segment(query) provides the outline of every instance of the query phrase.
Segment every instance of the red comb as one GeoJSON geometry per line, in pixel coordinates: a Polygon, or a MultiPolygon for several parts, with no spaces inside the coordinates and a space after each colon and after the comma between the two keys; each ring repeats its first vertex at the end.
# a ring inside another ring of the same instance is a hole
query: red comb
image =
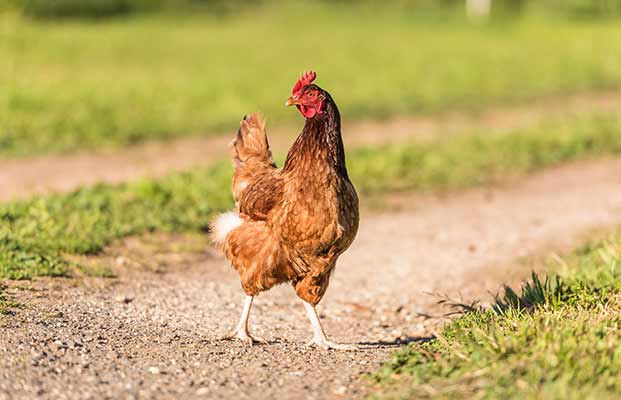
{"type": "Polygon", "coordinates": [[[316,76],[316,73],[312,71],[307,71],[309,72],[304,72],[300,78],[295,84],[292,91],[292,94],[295,95],[300,93],[303,87],[311,83],[315,80],[316,76]]]}

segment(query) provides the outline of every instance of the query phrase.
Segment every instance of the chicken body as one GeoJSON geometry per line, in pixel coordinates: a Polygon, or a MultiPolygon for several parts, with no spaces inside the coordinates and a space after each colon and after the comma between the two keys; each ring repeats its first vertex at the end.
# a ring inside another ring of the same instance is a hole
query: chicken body
{"type": "Polygon", "coordinates": [[[347,173],[340,129],[340,117],[337,107],[328,93],[314,85],[309,85],[324,97],[321,112],[306,120],[304,128],[289,151],[284,167],[278,170],[272,160],[263,122],[257,113],[245,118],[231,147],[234,161],[233,190],[239,218],[226,233],[216,227],[215,233],[219,238],[227,258],[239,273],[243,290],[248,295],[242,318],[234,335],[249,342],[253,341],[247,330],[247,319],[253,297],[277,284],[291,282],[298,296],[303,300],[315,334],[310,343],[323,348],[351,348],[328,341],[321,327],[315,308],[325,293],[338,257],[350,246],[357,232],[359,220],[358,197],[347,173]]]}

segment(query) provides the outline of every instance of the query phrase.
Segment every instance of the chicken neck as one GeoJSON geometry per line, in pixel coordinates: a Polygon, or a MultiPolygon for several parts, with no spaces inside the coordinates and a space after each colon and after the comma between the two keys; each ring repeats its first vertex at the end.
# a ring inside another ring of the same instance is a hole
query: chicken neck
{"type": "Polygon", "coordinates": [[[345,160],[345,155],[341,132],[341,125],[340,114],[336,105],[328,95],[323,112],[317,114],[311,118],[307,118],[303,129],[292,146],[287,156],[283,170],[285,172],[300,172],[306,175],[318,170],[324,170],[327,166],[327,172],[348,179],[348,175],[345,160]]]}

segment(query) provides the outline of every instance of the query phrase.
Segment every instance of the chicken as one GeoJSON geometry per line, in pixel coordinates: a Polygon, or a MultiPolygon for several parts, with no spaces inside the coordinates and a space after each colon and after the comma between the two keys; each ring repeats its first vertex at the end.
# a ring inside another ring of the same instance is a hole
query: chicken
{"type": "Polygon", "coordinates": [[[248,328],[248,319],[254,296],[278,284],[290,282],[304,305],[313,330],[313,338],[307,343],[322,349],[355,349],[355,346],[333,343],[327,339],[315,308],[325,294],[338,257],[350,246],[357,232],[359,221],[358,197],[348,175],[342,138],[340,115],[336,105],[329,93],[312,83],[317,75],[313,72],[307,72],[297,81],[286,105],[295,105],[306,119],[304,127],[289,151],[283,169],[278,169],[273,161],[263,122],[258,113],[243,118],[237,136],[231,144],[234,169],[232,190],[237,210],[217,216],[212,225],[212,238],[221,247],[231,264],[239,274],[246,297],[241,318],[231,337],[250,343],[265,341],[250,335],[248,328]]]}

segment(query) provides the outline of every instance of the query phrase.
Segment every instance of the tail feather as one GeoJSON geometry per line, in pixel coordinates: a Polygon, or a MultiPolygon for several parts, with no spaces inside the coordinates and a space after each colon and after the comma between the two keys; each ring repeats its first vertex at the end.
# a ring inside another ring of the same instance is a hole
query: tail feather
{"type": "Polygon", "coordinates": [[[259,113],[255,113],[244,117],[240,123],[240,127],[235,138],[230,145],[232,156],[236,168],[244,163],[251,161],[256,161],[272,165],[273,161],[271,152],[265,129],[265,123],[259,113]]]}
{"type": "Polygon", "coordinates": [[[254,113],[248,116],[245,116],[241,122],[236,138],[230,144],[231,153],[235,170],[233,176],[232,192],[236,202],[238,201],[242,193],[251,182],[252,178],[265,171],[277,167],[274,163],[265,129],[265,123],[259,113],[254,113]]]}
{"type": "Polygon", "coordinates": [[[222,247],[225,241],[227,236],[230,232],[238,227],[243,224],[243,220],[237,212],[230,211],[216,216],[210,225],[210,233],[212,241],[218,246],[222,247]]]}

